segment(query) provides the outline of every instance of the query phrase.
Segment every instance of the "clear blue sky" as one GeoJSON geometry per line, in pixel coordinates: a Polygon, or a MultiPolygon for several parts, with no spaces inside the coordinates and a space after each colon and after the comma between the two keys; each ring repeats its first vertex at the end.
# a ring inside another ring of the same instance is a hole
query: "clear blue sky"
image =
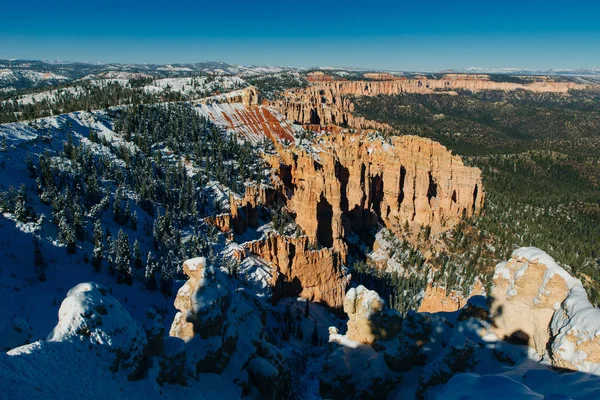
{"type": "Polygon", "coordinates": [[[600,67],[600,1],[487,1],[361,1],[273,1],[267,0],[229,1],[138,1],[87,1],[9,0],[0,6],[0,58],[18,58],[56,60],[145,63],[171,63],[207,61],[211,60],[245,64],[304,66],[325,65],[363,67],[399,70],[434,70],[471,67],[513,67],[538,69],[555,68],[600,67]]]}

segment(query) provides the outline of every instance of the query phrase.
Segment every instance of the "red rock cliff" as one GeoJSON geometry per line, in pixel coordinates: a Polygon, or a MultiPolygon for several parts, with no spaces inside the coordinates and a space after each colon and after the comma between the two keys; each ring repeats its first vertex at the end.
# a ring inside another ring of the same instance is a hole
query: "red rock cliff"
{"type": "Polygon", "coordinates": [[[297,238],[273,234],[269,234],[265,240],[248,242],[243,245],[249,252],[262,258],[274,266],[273,283],[275,300],[283,295],[300,296],[314,302],[322,303],[333,308],[339,308],[343,303],[346,288],[349,282],[349,277],[342,272],[340,256],[330,248],[322,248],[318,250],[311,249],[308,238],[304,236],[297,238]]]}
{"type": "Polygon", "coordinates": [[[311,243],[319,243],[326,247],[332,247],[342,255],[346,253],[345,237],[350,230],[363,231],[379,223],[397,233],[405,223],[415,226],[430,226],[433,233],[448,229],[455,225],[462,216],[471,216],[480,212],[484,199],[480,169],[465,166],[459,157],[453,155],[443,146],[431,140],[412,136],[393,137],[388,141],[359,134],[328,134],[322,136],[311,147],[311,152],[299,147],[279,147],[279,157],[271,157],[268,161],[276,168],[288,191],[288,208],[296,214],[296,222],[306,233],[311,243]]]}

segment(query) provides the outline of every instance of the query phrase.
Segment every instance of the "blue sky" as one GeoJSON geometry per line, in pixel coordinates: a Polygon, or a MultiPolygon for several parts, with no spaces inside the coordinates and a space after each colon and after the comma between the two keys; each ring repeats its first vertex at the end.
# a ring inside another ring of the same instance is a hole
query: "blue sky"
{"type": "Polygon", "coordinates": [[[600,1],[558,1],[430,1],[426,2],[380,1],[259,1],[154,1],[65,1],[5,1],[0,8],[0,58],[17,58],[82,61],[149,63],[168,63],[214,61],[248,64],[304,66],[325,65],[376,68],[398,70],[436,70],[471,67],[502,68],[512,67],[537,69],[556,68],[600,67],[600,1]]]}

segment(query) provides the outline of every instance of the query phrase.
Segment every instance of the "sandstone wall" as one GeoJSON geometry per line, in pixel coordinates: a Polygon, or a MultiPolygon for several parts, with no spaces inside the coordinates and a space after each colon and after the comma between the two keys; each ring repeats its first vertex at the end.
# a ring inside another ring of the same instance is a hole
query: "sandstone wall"
{"type": "Polygon", "coordinates": [[[462,216],[471,216],[478,213],[483,205],[484,197],[480,169],[465,166],[459,157],[453,155],[443,146],[430,140],[412,136],[394,137],[388,142],[363,135],[345,134],[322,135],[319,141],[311,146],[311,153],[299,147],[279,147],[280,157],[273,157],[268,160],[274,168],[278,169],[281,180],[288,188],[288,208],[296,214],[296,222],[306,233],[311,243],[317,243],[345,254],[345,236],[350,230],[363,231],[380,222],[393,232],[399,232],[405,223],[421,226],[430,226],[433,233],[450,228],[456,224],[462,216]]]}
{"type": "Polygon", "coordinates": [[[324,248],[317,250],[312,250],[306,236],[295,238],[274,234],[270,234],[263,240],[248,242],[244,244],[244,248],[251,253],[260,257],[273,265],[274,269],[272,286],[275,300],[284,295],[300,296],[314,302],[322,303],[333,308],[339,308],[343,303],[346,288],[349,282],[349,277],[344,274],[341,267],[340,255],[330,248],[324,248]]]}

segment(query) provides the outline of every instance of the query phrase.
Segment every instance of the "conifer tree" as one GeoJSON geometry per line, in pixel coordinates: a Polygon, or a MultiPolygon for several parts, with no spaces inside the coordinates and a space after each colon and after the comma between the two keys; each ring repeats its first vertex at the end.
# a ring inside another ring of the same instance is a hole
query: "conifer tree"
{"type": "Polygon", "coordinates": [[[142,263],[140,246],[138,241],[137,238],[134,242],[133,249],[133,258],[134,266],[137,270],[142,268],[142,263]]]}
{"type": "Polygon", "coordinates": [[[145,276],[146,286],[151,290],[156,290],[157,286],[156,278],[157,266],[153,256],[149,250],[147,257],[147,259],[144,278],[145,276]]]}
{"type": "Polygon", "coordinates": [[[131,255],[129,240],[127,235],[121,228],[118,233],[116,244],[115,257],[115,266],[117,274],[117,282],[122,283],[132,284],[131,255]]]}
{"type": "Polygon", "coordinates": [[[104,235],[100,220],[98,218],[94,224],[94,245],[92,257],[92,265],[95,271],[99,271],[102,263],[104,251],[104,235]]]}

